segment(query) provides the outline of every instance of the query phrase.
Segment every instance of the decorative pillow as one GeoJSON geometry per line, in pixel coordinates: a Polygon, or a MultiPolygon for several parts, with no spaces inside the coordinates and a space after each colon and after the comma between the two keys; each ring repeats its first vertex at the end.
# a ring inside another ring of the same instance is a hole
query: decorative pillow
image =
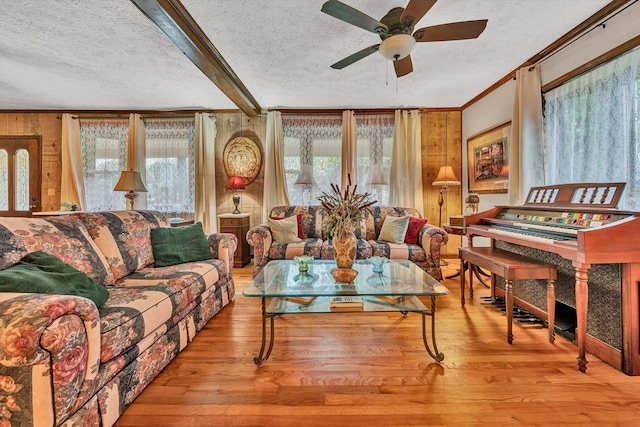
{"type": "Polygon", "coordinates": [[[425,224],[427,224],[427,220],[420,218],[409,216],[408,228],[404,240],[404,242],[408,244],[418,244],[419,233],[425,224]]]}
{"type": "Polygon", "coordinates": [[[409,220],[409,216],[397,217],[387,215],[383,223],[378,240],[385,241],[392,243],[403,243],[408,226],[409,220]]]}
{"type": "Polygon", "coordinates": [[[154,267],[162,267],[191,262],[207,260],[212,258],[209,243],[204,233],[202,225],[199,221],[198,223],[191,225],[172,228],[166,228],[162,227],[151,229],[151,241],[154,259],[154,267]]]}
{"type": "Polygon", "coordinates": [[[297,215],[282,219],[268,219],[269,224],[273,237],[275,243],[282,244],[302,242],[298,235],[298,224],[297,215]]]}
{"type": "Polygon", "coordinates": [[[300,239],[304,239],[305,238],[304,233],[302,221],[302,214],[298,214],[296,215],[297,221],[297,230],[298,236],[300,239]]]}
{"type": "Polygon", "coordinates": [[[13,292],[70,295],[74,295],[90,299],[99,307],[105,303],[109,296],[108,290],[82,272],[65,263],[55,256],[42,251],[37,251],[26,255],[19,262],[4,270],[0,271],[0,292],[13,292]]]}

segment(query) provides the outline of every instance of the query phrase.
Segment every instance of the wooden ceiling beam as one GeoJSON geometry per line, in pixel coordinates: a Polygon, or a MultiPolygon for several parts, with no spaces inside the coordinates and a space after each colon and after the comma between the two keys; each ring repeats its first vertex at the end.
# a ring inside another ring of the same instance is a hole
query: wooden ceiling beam
{"type": "Polygon", "coordinates": [[[261,108],[256,100],[223,57],[179,0],[130,0],[143,13],[212,81],[226,96],[246,114],[254,117],[260,114],[261,108]]]}

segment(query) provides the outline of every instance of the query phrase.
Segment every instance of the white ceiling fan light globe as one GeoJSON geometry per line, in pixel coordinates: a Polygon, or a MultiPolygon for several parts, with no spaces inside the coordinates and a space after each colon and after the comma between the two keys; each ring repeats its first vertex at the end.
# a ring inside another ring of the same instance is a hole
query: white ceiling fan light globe
{"type": "Polygon", "coordinates": [[[409,55],[416,42],[416,41],[412,35],[404,34],[399,34],[388,37],[382,41],[378,50],[383,57],[388,60],[397,60],[402,59],[409,55]]]}

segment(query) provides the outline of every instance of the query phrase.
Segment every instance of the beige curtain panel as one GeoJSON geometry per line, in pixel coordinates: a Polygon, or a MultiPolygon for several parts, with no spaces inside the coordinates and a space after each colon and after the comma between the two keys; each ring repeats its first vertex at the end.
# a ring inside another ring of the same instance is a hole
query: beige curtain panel
{"type": "Polygon", "coordinates": [[[390,196],[389,205],[393,206],[415,208],[422,212],[423,208],[421,149],[421,123],[419,110],[405,111],[395,110],[394,134],[390,183],[390,196]]]}
{"type": "Polygon", "coordinates": [[[82,162],[82,153],[80,141],[80,124],[79,119],[65,112],[62,116],[62,157],[61,180],[60,203],[68,201],[78,206],[79,210],[86,210],[87,208],[82,162]]]}
{"type": "Polygon", "coordinates": [[[215,185],[216,181],[215,176],[215,155],[216,119],[214,115],[207,113],[195,113],[195,143],[196,147],[195,160],[195,221],[202,223],[204,231],[209,233],[213,233],[217,232],[216,189],[215,185]]]}
{"type": "Polygon", "coordinates": [[[351,182],[353,186],[358,182],[357,178],[357,125],[355,116],[353,110],[344,110],[342,118],[342,123],[341,176],[341,187],[345,189],[349,182],[349,174],[351,177],[351,182]]]}
{"type": "Polygon", "coordinates": [[[267,113],[266,136],[266,142],[264,166],[264,183],[262,217],[262,223],[267,222],[268,216],[272,208],[276,206],[284,206],[289,205],[289,201],[284,164],[284,143],[282,121],[282,117],[280,111],[271,111],[267,113]]]}
{"type": "MultiPolygon", "coordinates": [[[[129,130],[127,152],[127,170],[139,171],[141,176],[146,185],[146,142],[144,122],[140,114],[134,113],[129,114],[129,130]]],[[[140,192],[134,203],[134,208],[142,210],[147,209],[147,193],[140,192]]]]}
{"type": "Polygon", "coordinates": [[[519,205],[523,204],[530,188],[534,186],[545,185],[544,168],[543,124],[540,68],[537,64],[535,67],[524,67],[516,72],[516,86],[509,152],[508,203],[512,205],[519,205]]]}

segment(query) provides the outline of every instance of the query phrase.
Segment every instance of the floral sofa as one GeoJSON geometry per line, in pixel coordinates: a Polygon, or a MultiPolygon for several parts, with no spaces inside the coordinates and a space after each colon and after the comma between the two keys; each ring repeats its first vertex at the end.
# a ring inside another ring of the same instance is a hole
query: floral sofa
{"type": "MultiPolygon", "coordinates": [[[[392,259],[406,259],[412,261],[436,279],[441,280],[440,257],[440,248],[448,242],[448,234],[441,228],[427,224],[419,231],[418,244],[391,243],[377,239],[386,216],[408,216],[421,217],[420,212],[412,208],[388,207],[371,207],[372,212],[354,232],[358,238],[357,249],[357,259],[364,259],[373,256],[382,256],[392,259]]],[[[275,243],[268,224],[259,225],[249,230],[246,236],[248,242],[254,249],[253,277],[272,259],[291,259],[295,256],[308,255],[318,259],[333,259],[335,254],[331,240],[322,234],[322,206],[275,206],[270,213],[270,218],[279,219],[300,215],[303,234],[302,242],[283,244],[275,243]]]]}
{"type": "Polygon", "coordinates": [[[153,211],[114,211],[43,218],[0,218],[0,271],[10,267],[28,253],[41,250],[57,257],[106,287],[110,293],[107,301],[99,309],[91,299],[70,295],[0,292],[0,426],[112,426],[124,410],[175,356],[186,346],[211,318],[234,298],[234,284],[232,276],[233,256],[238,241],[232,234],[214,234],[207,236],[212,259],[155,268],[150,235],[153,227],[171,227],[167,218],[153,211]]]}

